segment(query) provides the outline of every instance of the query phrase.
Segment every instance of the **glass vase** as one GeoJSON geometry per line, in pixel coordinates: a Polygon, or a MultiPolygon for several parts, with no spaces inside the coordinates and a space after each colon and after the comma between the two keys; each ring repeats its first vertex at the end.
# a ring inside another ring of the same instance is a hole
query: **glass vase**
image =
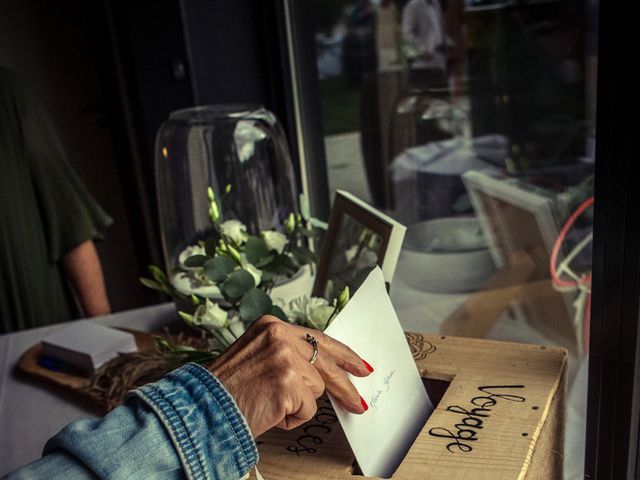
{"type": "Polygon", "coordinates": [[[188,250],[211,235],[213,227],[208,211],[208,186],[213,189],[221,206],[222,220],[238,219],[245,224],[250,235],[269,229],[281,230],[283,222],[291,211],[298,212],[294,173],[284,131],[273,113],[258,105],[209,105],[174,111],[158,130],[156,138],[156,186],[163,251],[167,270],[172,284],[182,293],[188,295],[192,293],[207,297],[219,296],[218,287],[186,282],[185,278],[172,274],[179,267],[184,268],[183,257],[188,256],[188,250]]]}

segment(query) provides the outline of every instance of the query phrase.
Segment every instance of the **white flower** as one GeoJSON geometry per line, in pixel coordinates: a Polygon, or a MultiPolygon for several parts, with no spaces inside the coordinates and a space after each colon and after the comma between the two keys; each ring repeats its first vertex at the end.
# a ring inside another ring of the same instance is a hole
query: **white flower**
{"type": "Polygon", "coordinates": [[[258,124],[252,121],[240,120],[236,125],[234,132],[234,140],[238,156],[242,164],[243,163],[251,158],[255,151],[255,143],[259,142],[267,137],[267,133],[257,126],[258,124]]]}
{"type": "Polygon", "coordinates": [[[241,245],[245,243],[248,237],[247,230],[246,226],[238,220],[227,220],[220,225],[220,229],[223,235],[230,238],[234,242],[238,245],[241,245]]]}
{"type": "Polygon", "coordinates": [[[279,232],[271,230],[260,232],[266,244],[268,249],[276,251],[278,254],[282,254],[285,247],[288,242],[287,237],[283,234],[279,232]]]}
{"type": "Polygon", "coordinates": [[[289,306],[285,312],[290,320],[295,321],[303,322],[306,318],[306,307],[309,302],[309,297],[303,295],[294,299],[289,302],[289,306]]]}
{"type": "Polygon", "coordinates": [[[212,302],[208,299],[206,299],[205,304],[199,306],[196,310],[194,317],[194,324],[200,326],[217,330],[224,328],[227,324],[228,313],[224,310],[216,303],[212,302]]]}
{"type": "MultiPolygon", "coordinates": [[[[178,256],[178,260],[181,268],[189,270],[194,268],[192,268],[185,266],[185,261],[190,257],[196,255],[207,255],[203,246],[197,245],[192,245],[183,250],[178,256]]],[[[195,267],[198,268],[200,267],[195,267]]]]}
{"type": "Polygon", "coordinates": [[[312,325],[320,330],[324,330],[331,317],[331,316],[334,311],[334,307],[326,305],[316,306],[317,307],[307,306],[308,313],[307,320],[312,325]]]}
{"type": "Polygon", "coordinates": [[[327,300],[323,298],[302,296],[290,301],[289,308],[287,314],[291,321],[296,321],[303,324],[308,324],[320,330],[324,329],[334,310],[327,300]]]}

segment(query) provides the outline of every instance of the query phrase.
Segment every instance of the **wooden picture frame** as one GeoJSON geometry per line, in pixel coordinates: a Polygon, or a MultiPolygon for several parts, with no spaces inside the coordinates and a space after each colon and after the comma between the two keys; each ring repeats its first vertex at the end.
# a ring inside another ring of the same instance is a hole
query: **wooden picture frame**
{"type": "Polygon", "coordinates": [[[508,255],[519,248],[519,240],[517,236],[517,230],[522,229],[522,225],[515,225],[505,209],[500,207],[507,206],[525,213],[531,216],[533,220],[528,227],[535,227],[535,234],[549,255],[559,231],[556,206],[554,198],[512,182],[506,177],[493,173],[477,170],[473,170],[463,174],[463,180],[470,197],[471,202],[480,222],[493,258],[497,267],[504,267],[508,262],[508,255]]]}
{"type": "MultiPolygon", "coordinates": [[[[344,248],[344,242],[351,243],[354,235],[360,227],[359,238],[366,237],[364,241],[368,241],[370,245],[375,245],[367,253],[372,261],[371,251],[376,257],[371,269],[377,264],[381,269],[388,286],[393,277],[406,230],[405,226],[367,204],[355,196],[343,190],[337,190],[335,199],[331,212],[327,232],[322,248],[312,295],[326,298],[329,282],[340,280],[351,288],[349,293],[353,294],[359,285],[355,278],[355,285],[340,277],[335,268],[341,258],[347,259],[348,253],[344,248]]],[[[350,248],[356,248],[356,263],[363,249],[363,241],[358,244],[353,244],[350,248]]],[[[365,278],[368,272],[363,269],[361,276],[365,278]]],[[[343,286],[338,284],[340,291],[343,286]]],[[[349,271],[346,267],[343,272],[349,271]]]]}
{"type": "Polygon", "coordinates": [[[518,263],[522,258],[521,253],[525,253],[533,263],[532,273],[526,283],[538,283],[544,286],[543,291],[538,298],[525,298],[511,302],[511,309],[516,318],[535,324],[554,340],[560,344],[575,346],[577,338],[572,318],[575,312],[572,295],[555,291],[552,286],[549,270],[549,257],[559,231],[559,217],[562,213],[563,205],[558,203],[556,198],[530,185],[494,172],[474,170],[465,173],[462,177],[496,266],[501,269],[518,268],[518,263]]]}

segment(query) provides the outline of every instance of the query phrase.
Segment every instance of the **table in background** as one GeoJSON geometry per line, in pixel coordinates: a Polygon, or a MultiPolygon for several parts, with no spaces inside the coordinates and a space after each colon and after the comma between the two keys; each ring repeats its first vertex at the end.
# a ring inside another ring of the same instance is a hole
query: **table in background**
{"type": "MultiPolygon", "coordinates": [[[[71,392],[67,393],[53,385],[27,376],[17,370],[17,364],[22,353],[53,331],[68,324],[63,323],[50,326],[13,333],[0,336],[0,476],[5,474],[40,457],[45,443],[63,427],[70,422],[82,418],[101,416],[102,412],[71,392]]],[[[84,321],[90,321],[109,326],[123,327],[146,331],[156,331],[176,320],[175,308],[172,302],[128,311],[84,321]]]]}

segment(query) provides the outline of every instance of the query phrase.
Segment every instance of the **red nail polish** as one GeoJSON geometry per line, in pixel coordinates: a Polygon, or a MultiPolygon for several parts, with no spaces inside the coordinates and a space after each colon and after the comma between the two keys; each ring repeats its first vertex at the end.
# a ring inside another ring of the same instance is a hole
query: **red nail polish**
{"type": "Polygon", "coordinates": [[[369,408],[364,398],[360,397],[361,401],[361,404],[364,409],[364,411],[367,411],[369,408]]]}
{"type": "Polygon", "coordinates": [[[369,363],[364,360],[362,360],[363,363],[369,372],[374,372],[374,370],[369,363]]]}

